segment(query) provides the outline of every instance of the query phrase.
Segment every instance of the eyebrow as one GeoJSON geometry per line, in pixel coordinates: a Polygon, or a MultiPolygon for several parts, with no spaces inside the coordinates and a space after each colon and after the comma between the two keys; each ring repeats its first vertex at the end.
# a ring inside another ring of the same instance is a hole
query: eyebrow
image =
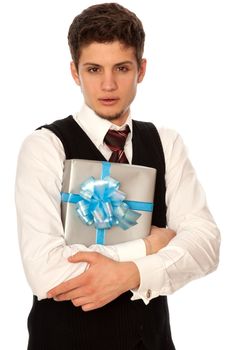
{"type": "Polygon", "coordinates": [[[115,66],[119,66],[123,65],[128,64],[132,65],[133,63],[134,62],[127,60],[129,61],[118,62],[120,63],[115,64],[115,66]]]}
{"type": "MultiPolygon", "coordinates": [[[[114,66],[119,66],[127,64],[132,65],[133,63],[134,62],[127,60],[129,61],[123,61],[115,64],[114,66]]],[[[101,67],[101,65],[96,63],[91,62],[87,62],[82,65],[84,66],[90,66],[101,67]]]]}

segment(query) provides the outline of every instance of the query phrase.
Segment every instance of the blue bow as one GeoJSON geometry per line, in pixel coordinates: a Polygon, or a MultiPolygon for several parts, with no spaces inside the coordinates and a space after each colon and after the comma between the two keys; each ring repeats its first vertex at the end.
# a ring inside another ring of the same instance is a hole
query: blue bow
{"type": "Polygon", "coordinates": [[[108,176],[103,179],[97,180],[93,177],[91,177],[81,184],[79,197],[81,197],[77,204],[76,210],[78,215],[83,222],[88,225],[94,224],[96,229],[109,229],[113,226],[118,226],[125,230],[138,223],[135,221],[142,215],[130,209],[128,205],[124,202],[125,194],[119,190],[120,182],[108,176]]]}

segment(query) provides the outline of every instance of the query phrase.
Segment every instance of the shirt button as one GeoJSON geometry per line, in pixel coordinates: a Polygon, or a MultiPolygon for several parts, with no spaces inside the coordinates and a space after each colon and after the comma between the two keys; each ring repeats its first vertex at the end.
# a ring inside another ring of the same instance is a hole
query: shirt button
{"type": "Polygon", "coordinates": [[[150,290],[152,289],[148,289],[146,293],[146,295],[147,299],[151,298],[152,291],[150,290]]]}

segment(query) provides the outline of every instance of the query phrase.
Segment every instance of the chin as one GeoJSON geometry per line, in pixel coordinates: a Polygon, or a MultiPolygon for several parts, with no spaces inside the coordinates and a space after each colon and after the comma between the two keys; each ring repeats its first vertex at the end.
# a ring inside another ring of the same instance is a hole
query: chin
{"type": "Polygon", "coordinates": [[[111,121],[115,121],[118,120],[122,118],[124,113],[122,112],[115,113],[109,114],[105,114],[101,112],[97,111],[94,112],[101,118],[104,119],[111,121]]]}

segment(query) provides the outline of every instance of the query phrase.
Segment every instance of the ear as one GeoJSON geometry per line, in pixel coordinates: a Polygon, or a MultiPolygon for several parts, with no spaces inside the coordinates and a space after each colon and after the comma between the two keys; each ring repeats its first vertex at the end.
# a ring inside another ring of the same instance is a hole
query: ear
{"type": "Polygon", "coordinates": [[[77,69],[75,63],[72,61],[70,64],[70,68],[72,76],[77,85],[80,85],[80,81],[78,71],[77,73],[77,69]]]}
{"type": "Polygon", "coordinates": [[[141,61],[141,63],[139,69],[138,79],[137,81],[138,83],[142,82],[143,79],[146,71],[147,60],[143,58],[141,61]]]}

